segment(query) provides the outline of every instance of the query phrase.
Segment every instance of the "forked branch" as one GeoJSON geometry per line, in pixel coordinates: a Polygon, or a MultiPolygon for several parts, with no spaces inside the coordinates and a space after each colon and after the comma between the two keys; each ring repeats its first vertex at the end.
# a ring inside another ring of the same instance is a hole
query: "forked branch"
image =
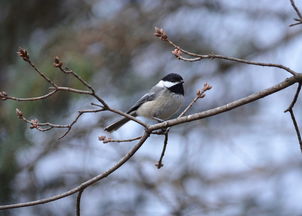
{"type": "Polygon", "coordinates": [[[301,135],[298,124],[295,117],[294,111],[293,109],[295,104],[296,104],[298,97],[300,93],[301,87],[301,81],[299,84],[298,82],[298,86],[296,92],[290,105],[289,106],[284,112],[289,112],[295,129],[297,136],[300,147],[301,153],[302,151],[302,142],[301,135]]]}
{"type": "Polygon", "coordinates": [[[297,25],[302,24],[302,15],[300,11],[296,5],[294,0],[290,0],[292,6],[296,13],[298,17],[298,18],[293,19],[297,22],[289,25],[291,27],[297,25]]]}
{"type": "Polygon", "coordinates": [[[260,62],[252,61],[238,58],[219,55],[213,54],[199,54],[188,51],[175,44],[174,42],[169,39],[167,33],[161,28],[155,27],[155,31],[154,35],[164,41],[167,42],[175,48],[172,52],[178,59],[191,62],[194,61],[200,61],[206,59],[219,59],[236,62],[246,64],[261,66],[269,67],[273,67],[277,68],[282,69],[293,75],[296,75],[297,73],[288,67],[284,66],[285,65],[277,64],[260,62]],[[184,54],[194,58],[186,58],[181,55],[184,54]]]}

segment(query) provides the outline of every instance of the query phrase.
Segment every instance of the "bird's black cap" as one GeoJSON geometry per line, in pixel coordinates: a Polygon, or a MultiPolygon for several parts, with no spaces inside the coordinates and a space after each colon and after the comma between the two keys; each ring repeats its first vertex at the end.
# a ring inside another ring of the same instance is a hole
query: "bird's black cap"
{"type": "Polygon", "coordinates": [[[163,81],[176,82],[182,82],[183,80],[183,79],[179,74],[173,73],[171,73],[162,78],[163,81]]]}

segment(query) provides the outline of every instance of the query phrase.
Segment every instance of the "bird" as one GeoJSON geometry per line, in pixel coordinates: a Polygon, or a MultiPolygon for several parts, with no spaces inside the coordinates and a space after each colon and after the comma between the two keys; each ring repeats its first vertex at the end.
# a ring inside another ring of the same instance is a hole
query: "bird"
{"type": "MultiPolygon", "coordinates": [[[[126,113],[135,117],[140,116],[155,120],[161,122],[169,118],[179,110],[183,102],[184,98],[184,89],[183,85],[184,81],[180,75],[176,73],[169,73],[160,80],[156,85],[151,88],[149,92],[144,95],[132,106],[130,108],[126,113]]],[[[131,119],[124,117],[123,118],[106,127],[104,131],[112,132],[117,130],[131,119]]]]}

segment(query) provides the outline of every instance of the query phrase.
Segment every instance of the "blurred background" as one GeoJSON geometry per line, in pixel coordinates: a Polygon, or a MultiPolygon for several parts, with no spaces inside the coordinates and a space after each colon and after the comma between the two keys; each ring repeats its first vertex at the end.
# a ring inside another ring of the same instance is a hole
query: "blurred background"
{"type": "MultiPolygon", "coordinates": [[[[296,15],[289,1],[260,1],[194,0],[181,1],[163,0],[87,0],[83,1],[63,0],[0,0],[0,90],[17,97],[31,97],[47,93],[49,85],[15,54],[19,47],[27,48],[34,63],[60,85],[84,89],[79,82],[61,73],[52,66],[53,56],[60,56],[66,65],[91,83],[98,93],[109,105],[124,111],[167,73],[174,72],[181,74],[185,81],[186,105],[194,98],[196,92],[206,82],[213,86],[204,99],[198,101],[189,112],[194,113],[225,104],[283,81],[289,74],[278,69],[253,66],[218,60],[208,60],[192,63],[177,60],[170,52],[174,49],[153,36],[154,26],[163,27],[171,40],[188,50],[203,54],[214,53],[252,60],[282,64],[300,73],[302,66],[302,26],[289,27],[296,15]]],[[[198,215],[217,216],[302,215],[302,158],[295,132],[289,114],[283,112],[288,106],[297,88],[293,86],[271,96],[228,112],[210,118],[173,127],[171,131],[163,168],[159,170],[153,165],[159,160],[164,137],[152,136],[127,164],[104,180],[85,190],[82,197],[82,215],[97,216],[101,215],[124,216],[142,215],[153,216],[182,215],[193,216],[198,215]]],[[[65,191],[106,170],[116,163],[135,143],[103,144],[97,137],[104,135],[114,138],[130,138],[142,134],[143,129],[132,121],[111,136],[102,129],[119,117],[110,113],[88,114],[82,117],[73,129],[64,139],[58,140],[65,130],[55,130],[43,133],[29,128],[16,117],[15,109],[19,108],[29,118],[56,123],[67,124],[76,116],[77,110],[90,108],[90,102],[95,102],[93,98],[60,92],[45,101],[29,102],[0,101],[0,205],[29,201],[48,197],[65,191]]],[[[47,204],[31,207],[1,211],[0,215],[10,216],[51,215],[74,215],[76,195],[47,204]]],[[[295,107],[298,123],[302,125],[301,99],[295,107]]],[[[302,3],[297,0],[297,6],[302,9],[302,3]]]]}

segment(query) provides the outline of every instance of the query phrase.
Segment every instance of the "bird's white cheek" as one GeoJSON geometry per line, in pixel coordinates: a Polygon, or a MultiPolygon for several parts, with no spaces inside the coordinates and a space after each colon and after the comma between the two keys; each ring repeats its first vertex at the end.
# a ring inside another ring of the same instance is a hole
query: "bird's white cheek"
{"type": "Polygon", "coordinates": [[[164,81],[162,80],[158,82],[156,86],[159,87],[164,87],[169,88],[177,84],[178,83],[174,83],[169,81],[164,81]]]}
{"type": "Polygon", "coordinates": [[[164,83],[162,80],[160,81],[155,85],[158,87],[164,87],[164,83]]]}

